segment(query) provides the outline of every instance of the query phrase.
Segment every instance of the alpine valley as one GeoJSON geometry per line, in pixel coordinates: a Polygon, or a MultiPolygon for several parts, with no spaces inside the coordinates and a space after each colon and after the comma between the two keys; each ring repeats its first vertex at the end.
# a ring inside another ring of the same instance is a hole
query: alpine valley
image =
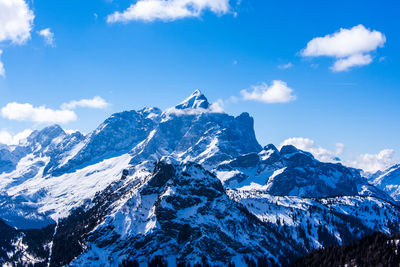
{"type": "Polygon", "coordinates": [[[284,146],[278,150],[273,144],[262,146],[256,140],[252,119],[247,112],[235,117],[222,112],[207,100],[199,90],[176,106],[163,111],[157,108],[146,108],[136,111],[126,111],[112,115],[90,134],[67,133],[57,124],[32,133],[26,140],[15,146],[0,145],[0,264],[7,266],[108,266],[166,264],[170,266],[206,265],[217,266],[286,266],[314,250],[335,245],[345,245],[376,232],[392,235],[399,232],[400,220],[400,165],[364,178],[362,170],[350,168],[338,163],[320,162],[311,154],[291,146],[284,146]]]}

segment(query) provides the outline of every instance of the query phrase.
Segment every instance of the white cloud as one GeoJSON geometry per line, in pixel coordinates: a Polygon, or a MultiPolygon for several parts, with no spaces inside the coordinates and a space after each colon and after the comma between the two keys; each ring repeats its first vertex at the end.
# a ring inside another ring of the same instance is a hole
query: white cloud
{"type": "Polygon", "coordinates": [[[342,154],[343,153],[345,149],[345,145],[342,143],[336,143],[336,150],[335,154],[338,156],[342,154]]]}
{"type": "Polygon", "coordinates": [[[99,96],[95,96],[94,98],[90,99],[75,100],[67,103],[65,103],[60,107],[63,109],[74,109],[77,107],[83,107],[101,109],[105,108],[110,105],[104,99],[99,96]]]}
{"type": "Polygon", "coordinates": [[[27,138],[32,132],[32,130],[31,129],[27,129],[23,131],[18,133],[15,135],[10,134],[8,131],[4,130],[0,130],[0,144],[13,145],[17,145],[23,140],[27,138]]]}
{"type": "Polygon", "coordinates": [[[135,20],[150,22],[157,20],[168,21],[172,21],[189,17],[199,17],[203,11],[208,10],[219,15],[225,14],[230,10],[229,0],[139,0],[133,4],[131,4],[129,8],[122,12],[115,12],[107,17],[107,23],[123,22],[127,22],[135,20]]]}
{"type": "Polygon", "coordinates": [[[348,70],[352,67],[356,66],[369,65],[372,61],[371,52],[376,50],[379,47],[383,47],[386,41],[385,35],[378,31],[365,28],[365,27],[361,24],[350,29],[341,28],[338,32],[321,37],[315,38],[308,42],[307,47],[301,51],[301,55],[305,57],[310,57],[327,56],[337,58],[332,68],[333,71],[344,71],[348,70]]]}
{"type": "Polygon", "coordinates": [[[338,72],[345,71],[355,66],[361,66],[370,64],[372,62],[372,58],[370,54],[365,55],[359,54],[355,54],[357,55],[353,55],[346,58],[338,59],[331,68],[333,71],[338,72]]]}
{"type": "Polygon", "coordinates": [[[294,66],[293,65],[291,62],[286,63],[288,64],[283,64],[278,66],[279,69],[288,69],[294,66]]]}
{"type": "Polygon", "coordinates": [[[339,32],[321,37],[314,38],[308,43],[306,48],[302,52],[302,56],[323,56],[340,57],[338,58],[346,57],[357,54],[367,53],[375,50],[379,47],[383,47],[386,40],[385,36],[381,32],[369,30],[361,24],[350,29],[341,28],[339,32]]]}
{"type": "Polygon", "coordinates": [[[312,153],[315,158],[323,162],[338,162],[338,157],[343,153],[345,146],[341,143],[337,143],[336,146],[336,151],[331,151],[322,147],[316,145],[314,140],[308,139],[309,138],[297,137],[292,137],[294,138],[289,138],[285,140],[280,144],[280,148],[285,145],[292,145],[301,150],[303,150],[312,153]]]}
{"type": "Polygon", "coordinates": [[[224,108],[223,110],[224,105],[224,101],[222,99],[218,99],[217,101],[211,104],[209,108],[212,111],[210,112],[217,113],[224,113],[224,108]]]}
{"type": "Polygon", "coordinates": [[[66,123],[77,120],[77,114],[72,110],[77,107],[96,108],[98,109],[107,107],[109,105],[102,97],[97,96],[92,99],[84,99],[62,104],[60,109],[52,109],[45,106],[34,107],[34,106],[28,103],[23,103],[25,104],[15,102],[9,103],[1,109],[1,116],[10,120],[25,121],[29,121],[41,123],[66,123]]]}
{"type": "Polygon", "coordinates": [[[21,104],[21,103],[12,102],[7,104],[6,106],[1,109],[1,115],[5,118],[10,120],[25,121],[30,121],[42,123],[66,123],[77,120],[77,117],[74,111],[61,109],[62,110],[55,110],[48,108],[44,106],[35,107],[28,103],[21,104]]]}
{"type": "Polygon", "coordinates": [[[45,28],[45,29],[38,31],[38,34],[43,37],[47,45],[54,46],[54,33],[50,31],[52,30],[49,28],[45,28]]]}
{"type": "Polygon", "coordinates": [[[23,0],[0,0],[0,42],[7,41],[12,41],[13,43],[22,44],[26,42],[30,38],[30,34],[32,27],[34,18],[34,14],[29,8],[27,3],[23,0]]]}
{"type": "MultiPolygon", "coordinates": [[[[0,0],[0,42],[5,42],[10,41],[15,44],[24,44],[31,36],[31,32],[33,24],[34,16],[33,11],[30,10],[28,4],[23,0],[0,0]]],[[[4,64],[0,61],[0,76],[5,77],[5,73],[4,64]]],[[[0,57],[2,53],[2,50],[0,50],[0,57]]]]}
{"type": "Polygon", "coordinates": [[[394,156],[395,151],[392,149],[385,149],[376,154],[363,154],[357,157],[357,159],[353,161],[347,162],[345,164],[352,167],[361,169],[367,172],[374,173],[380,170],[384,170],[388,168],[396,163],[394,156]]]}
{"type": "Polygon", "coordinates": [[[236,103],[238,103],[240,99],[238,97],[234,96],[230,96],[225,102],[236,103]]]}
{"type": "Polygon", "coordinates": [[[4,66],[1,60],[1,56],[3,52],[4,51],[0,50],[0,76],[5,77],[5,71],[4,66]]]}
{"type": "Polygon", "coordinates": [[[287,83],[279,80],[274,80],[271,86],[265,83],[256,86],[252,86],[251,91],[244,90],[240,91],[244,100],[251,100],[258,101],[266,103],[284,103],[292,101],[296,99],[296,96],[292,94],[294,90],[287,86],[287,83]]]}

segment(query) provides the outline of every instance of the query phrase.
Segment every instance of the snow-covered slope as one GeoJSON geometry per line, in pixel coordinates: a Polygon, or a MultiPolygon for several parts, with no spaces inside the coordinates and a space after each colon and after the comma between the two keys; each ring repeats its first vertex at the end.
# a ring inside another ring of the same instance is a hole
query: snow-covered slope
{"type": "MultiPolygon", "coordinates": [[[[127,177],[114,188],[113,192],[120,192],[119,198],[123,200],[116,205],[107,209],[109,213],[107,217],[102,216],[102,222],[89,236],[86,250],[78,258],[73,261],[72,266],[81,266],[89,262],[94,265],[100,266],[105,264],[118,265],[124,259],[134,259],[145,263],[151,258],[157,255],[168,256],[171,267],[180,262],[200,263],[205,260],[214,264],[227,264],[233,261],[238,266],[245,264],[245,257],[254,258],[266,257],[271,263],[278,262],[283,262],[292,255],[298,255],[303,251],[294,245],[295,241],[288,238],[284,239],[276,226],[272,224],[266,224],[259,220],[250,213],[240,204],[234,201],[227,196],[220,181],[213,175],[197,164],[191,163],[179,163],[174,160],[166,158],[157,163],[152,174],[146,177],[127,177]]],[[[95,214],[101,213],[102,207],[96,203],[84,212],[89,214],[96,210],[95,214]]]]}
{"type": "Polygon", "coordinates": [[[32,133],[22,145],[11,147],[3,146],[0,150],[0,217],[16,227],[41,227],[68,215],[71,209],[80,205],[86,200],[93,198],[95,193],[102,190],[121,175],[122,170],[130,165],[137,165],[144,161],[155,162],[164,156],[171,156],[183,162],[194,161],[202,164],[210,169],[223,160],[231,159],[241,154],[257,151],[261,149],[255,137],[252,118],[245,112],[236,118],[224,113],[214,112],[204,95],[197,90],[186,100],[174,107],[162,112],[157,108],[147,108],[137,111],[127,111],[114,114],[91,133],[85,136],[78,132],[67,134],[61,127],[54,125],[32,133]]]}
{"type": "Polygon", "coordinates": [[[325,198],[308,198],[270,195],[260,190],[224,189],[219,179],[200,165],[193,163],[183,163],[171,158],[164,158],[154,165],[148,162],[124,170],[120,178],[94,197],[92,201],[87,202],[58,223],[51,248],[51,265],[56,266],[68,264],[72,266],[92,265],[101,266],[118,266],[123,260],[136,260],[143,264],[157,256],[163,256],[171,267],[179,263],[199,263],[205,261],[209,263],[224,265],[233,262],[239,267],[260,259],[270,263],[284,264],[311,250],[325,246],[347,243],[377,230],[387,233],[399,232],[400,211],[398,207],[379,198],[360,196],[345,196],[325,198]]]}
{"type": "Polygon", "coordinates": [[[377,178],[372,185],[360,175],[360,171],[337,164],[319,162],[311,154],[286,145],[279,150],[274,145],[260,146],[255,137],[253,120],[247,112],[235,117],[215,109],[200,91],[196,91],[183,102],[162,112],[157,108],[145,108],[138,111],[127,111],[114,114],[91,133],[84,135],[78,132],[69,134],[56,125],[34,132],[18,146],[0,146],[0,217],[16,235],[4,236],[7,249],[0,256],[0,263],[34,263],[34,259],[56,266],[71,264],[76,266],[95,265],[117,266],[126,259],[144,262],[157,256],[163,256],[171,264],[187,261],[191,263],[205,261],[215,264],[234,262],[239,266],[255,261],[282,264],[315,248],[332,244],[341,244],[375,231],[391,233],[399,230],[399,210],[394,201],[385,191],[395,196],[389,188],[397,183],[396,168],[377,178]],[[26,241],[27,228],[36,228],[33,240],[26,241]],[[34,243],[52,248],[40,252],[33,250],[34,243]],[[49,229],[55,229],[52,236],[48,237],[49,229]],[[33,256],[32,262],[24,254],[33,256]]]}
{"type": "Polygon", "coordinates": [[[283,146],[279,152],[274,145],[270,144],[258,153],[251,153],[240,156],[232,160],[223,162],[213,170],[227,188],[239,188],[243,190],[259,189],[271,195],[284,196],[317,197],[326,197],[347,195],[352,196],[359,195],[379,197],[388,201],[392,200],[389,196],[380,190],[372,186],[362,177],[358,171],[339,164],[326,163],[316,160],[310,153],[302,151],[290,145],[283,146]]]}
{"type": "Polygon", "coordinates": [[[341,196],[325,198],[302,198],[294,196],[273,196],[259,190],[228,190],[228,195],[237,202],[242,203],[245,207],[262,221],[277,224],[283,227],[287,233],[310,250],[336,244],[347,243],[366,234],[379,230],[386,233],[395,233],[399,230],[400,212],[398,207],[381,199],[367,196],[341,196]]]}
{"type": "Polygon", "coordinates": [[[398,164],[391,167],[384,171],[379,173],[379,175],[375,175],[371,181],[371,184],[384,191],[397,201],[400,201],[400,164],[398,164]]]}
{"type": "Polygon", "coordinates": [[[70,172],[75,170],[98,162],[104,159],[110,158],[124,154],[144,140],[156,126],[160,119],[161,111],[157,108],[147,108],[137,111],[132,110],[114,114],[100,125],[97,129],[88,135],[83,144],[76,153],[66,160],[65,164],[49,166],[46,169],[46,173],[51,173],[54,175],[60,175],[66,172],[70,172]]]}

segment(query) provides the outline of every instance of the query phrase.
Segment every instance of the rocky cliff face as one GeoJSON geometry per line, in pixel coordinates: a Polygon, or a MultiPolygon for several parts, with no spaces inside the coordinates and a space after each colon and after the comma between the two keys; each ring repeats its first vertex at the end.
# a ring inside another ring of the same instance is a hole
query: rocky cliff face
{"type": "Polygon", "coordinates": [[[88,262],[98,265],[105,264],[102,255],[110,255],[107,261],[114,263],[120,262],[124,259],[133,259],[144,262],[158,254],[162,256],[168,255],[171,266],[178,263],[199,262],[206,260],[215,264],[227,264],[233,261],[237,264],[245,264],[245,257],[253,258],[266,257],[271,263],[284,262],[289,255],[301,255],[302,250],[294,245],[294,240],[284,239],[276,225],[265,223],[259,220],[243,206],[229,198],[219,180],[211,173],[207,171],[197,164],[191,163],[182,164],[166,158],[157,163],[152,174],[139,182],[133,177],[126,180],[113,192],[129,187],[129,191],[124,191],[124,201],[112,210],[110,215],[89,235],[86,251],[73,261],[72,266],[80,266],[88,262]]]}

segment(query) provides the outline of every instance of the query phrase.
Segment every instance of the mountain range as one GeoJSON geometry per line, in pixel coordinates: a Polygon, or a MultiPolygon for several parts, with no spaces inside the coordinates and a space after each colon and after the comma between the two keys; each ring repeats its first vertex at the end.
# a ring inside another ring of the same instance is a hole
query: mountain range
{"type": "Polygon", "coordinates": [[[0,147],[0,263],[25,266],[118,266],[128,261],[146,264],[152,259],[161,259],[170,266],[186,264],[208,263],[212,265],[287,265],[316,249],[334,245],[343,245],[375,232],[390,234],[400,232],[400,164],[368,177],[363,177],[363,172],[337,163],[320,162],[310,153],[289,145],[278,148],[271,144],[261,147],[256,138],[253,119],[247,112],[235,117],[215,109],[201,92],[197,90],[180,104],[163,111],[157,108],[146,108],[113,114],[92,132],[86,135],[79,132],[68,133],[56,124],[34,132],[18,145],[0,147]]]}

